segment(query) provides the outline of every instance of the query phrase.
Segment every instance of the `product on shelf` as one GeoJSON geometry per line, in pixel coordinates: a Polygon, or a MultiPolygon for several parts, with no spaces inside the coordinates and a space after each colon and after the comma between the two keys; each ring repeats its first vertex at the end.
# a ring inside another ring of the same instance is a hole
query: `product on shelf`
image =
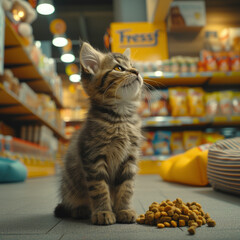
{"type": "Polygon", "coordinates": [[[206,49],[200,50],[200,58],[196,57],[182,56],[175,56],[165,60],[156,62],[135,62],[135,65],[139,72],[144,73],[151,72],[155,72],[159,71],[165,73],[169,73],[184,74],[202,72],[223,72],[236,71],[240,71],[240,52],[232,50],[233,51],[214,51],[206,49]]]}
{"type": "Polygon", "coordinates": [[[218,68],[216,59],[215,58],[213,54],[213,52],[203,49],[200,53],[200,58],[201,60],[204,64],[205,71],[213,71],[211,72],[217,71],[218,68]]]}
{"type": "Polygon", "coordinates": [[[153,116],[165,116],[169,115],[168,97],[168,90],[153,90],[151,93],[151,98],[150,102],[151,114],[153,116]]]}
{"type": "Polygon", "coordinates": [[[229,56],[227,52],[217,52],[216,51],[215,56],[217,63],[218,70],[221,71],[226,72],[231,70],[229,59],[229,56]]]}
{"type": "Polygon", "coordinates": [[[136,61],[135,60],[134,65],[138,71],[142,73],[144,72],[148,72],[161,71],[162,69],[162,61],[158,60],[160,61],[136,61]]]}
{"type": "Polygon", "coordinates": [[[50,96],[46,94],[38,94],[38,100],[39,110],[39,114],[50,123],[62,132],[65,126],[60,114],[60,111],[57,109],[56,104],[53,100],[51,100],[50,96]]]}
{"type": "Polygon", "coordinates": [[[19,96],[19,100],[26,105],[35,110],[37,110],[39,105],[38,104],[38,99],[37,94],[24,82],[20,84],[19,96]]]}
{"type": "Polygon", "coordinates": [[[187,150],[188,150],[194,147],[201,145],[202,141],[202,132],[200,131],[184,131],[183,134],[183,141],[184,149],[187,150]]]}
{"type": "Polygon", "coordinates": [[[154,154],[154,150],[153,145],[151,141],[147,140],[148,141],[144,141],[141,147],[142,155],[147,156],[153,156],[154,154]]]}
{"type": "Polygon", "coordinates": [[[47,147],[48,148],[50,152],[55,153],[57,150],[57,140],[54,136],[52,130],[51,130],[47,127],[43,125],[44,126],[34,125],[24,125],[21,127],[20,138],[26,141],[38,144],[43,147],[47,147]]]}
{"type": "Polygon", "coordinates": [[[240,115],[240,92],[231,91],[206,92],[200,87],[173,87],[166,90],[155,90],[150,94],[144,98],[139,108],[139,113],[142,117],[159,116],[168,116],[170,115],[174,117],[190,116],[193,117],[205,117],[225,116],[240,115]]]}
{"type": "Polygon", "coordinates": [[[171,114],[173,116],[187,116],[189,115],[188,111],[187,102],[187,89],[183,87],[178,87],[174,88],[169,88],[169,98],[170,102],[171,114]]]}
{"type": "Polygon", "coordinates": [[[203,133],[202,138],[202,144],[213,143],[214,143],[225,138],[224,137],[222,134],[215,132],[212,133],[203,133]]]}
{"type": "Polygon", "coordinates": [[[218,98],[218,94],[217,92],[214,92],[210,93],[206,93],[205,96],[205,105],[206,115],[209,116],[215,116],[219,114],[219,107],[218,98]]]}
{"type": "Polygon", "coordinates": [[[153,141],[155,133],[153,132],[145,132],[143,133],[144,137],[144,140],[141,147],[142,155],[147,156],[155,155],[154,154],[154,152],[153,141]]]}
{"type": "Polygon", "coordinates": [[[170,65],[169,69],[171,70],[168,72],[181,73],[189,73],[187,72],[196,73],[197,71],[197,62],[200,60],[196,57],[190,57],[180,56],[176,56],[174,57],[173,57],[166,63],[170,65]]]}
{"type": "Polygon", "coordinates": [[[171,137],[170,145],[171,149],[171,152],[174,154],[176,154],[184,152],[183,139],[183,133],[181,132],[172,132],[171,137]]]}
{"type": "Polygon", "coordinates": [[[155,61],[151,62],[147,61],[145,62],[141,61],[137,62],[134,62],[135,67],[142,73],[147,72],[151,72],[160,71],[170,73],[168,72],[177,73],[188,73],[186,72],[196,73],[198,69],[197,65],[199,60],[200,59],[196,57],[182,56],[175,56],[168,59],[161,61],[155,61]]]}
{"type": "Polygon", "coordinates": [[[231,51],[229,53],[229,61],[230,67],[231,69],[229,70],[234,71],[240,71],[240,54],[239,52],[231,51]]]}
{"type": "Polygon", "coordinates": [[[11,154],[11,155],[15,154],[20,154],[24,156],[36,156],[41,159],[53,158],[51,157],[54,157],[50,154],[49,149],[49,148],[41,146],[37,144],[32,143],[28,141],[23,140],[9,135],[0,135],[1,144],[1,153],[2,155],[7,154],[5,155],[11,154]]]}
{"type": "Polygon", "coordinates": [[[200,61],[198,64],[198,70],[199,72],[206,71],[216,72],[217,71],[223,72],[234,71],[240,71],[240,56],[239,52],[235,51],[211,51],[203,49],[200,53],[200,61]]]}
{"type": "Polygon", "coordinates": [[[232,104],[233,92],[231,91],[221,91],[219,92],[218,93],[219,104],[220,114],[223,115],[231,115],[233,111],[232,110],[232,104]]]}
{"type": "Polygon", "coordinates": [[[171,133],[170,131],[156,131],[154,135],[154,137],[152,141],[154,149],[155,156],[156,155],[169,155],[171,151],[170,149],[170,145],[171,133]]]}
{"type": "Polygon", "coordinates": [[[234,92],[233,95],[232,103],[233,107],[233,114],[236,115],[240,115],[240,92],[234,92]]]}
{"type": "Polygon", "coordinates": [[[204,93],[205,94],[202,88],[198,87],[200,88],[188,88],[187,91],[188,104],[189,114],[191,116],[204,116],[205,114],[204,93]]]}
{"type": "Polygon", "coordinates": [[[145,96],[144,96],[138,109],[138,111],[139,115],[143,117],[147,117],[151,116],[151,111],[149,102],[150,102],[149,98],[151,97],[145,96]]]}
{"type": "Polygon", "coordinates": [[[184,152],[194,147],[199,146],[203,144],[211,144],[223,139],[228,138],[239,137],[240,133],[239,129],[235,128],[223,128],[220,132],[216,129],[209,128],[204,131],[206,132],[198,131],[179,131],[175,132],[166,131],[144,132],[145,140],[142,145],[142,155],[146,156],[157,155],[164,155],[179,154],[184,152]]]}
{"type": "Polygon", "coordinates": [[[220,34],[220,38],[219,38],[223,49],[229,51],[230,49],[239,53],[240,51],[240,28],[226,28],[222,30],[220,34]]]}
{"type": "Polygon", "coordinates": [[[0,83],[2,83],[6,89],[10,90],[11,91],[17,95],[19,94],[20,85],[19,82],[18,78],[15,77],[10,69],[4,69],[4,74],[2,75],[0,75],[0,83]]]}
{"type": "Polygon", "coordinates": [[[51,175],[55,174],[55,152],[52,152],[49,147],[45,147],[20,139],[7,135],[8,136],[0,135],[0,156],[6,157],[15,160],[13,159],[19,160],[25,165],[27,169],[27,173],[28,177],[35,177],[51,175]]]}

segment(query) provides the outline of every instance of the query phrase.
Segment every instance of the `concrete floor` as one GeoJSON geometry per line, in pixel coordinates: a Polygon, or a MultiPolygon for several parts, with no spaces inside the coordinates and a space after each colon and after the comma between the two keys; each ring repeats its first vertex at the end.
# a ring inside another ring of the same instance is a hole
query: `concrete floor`
{"type": "Polygon", "coordinates": [[[53,210],[58,201],[57,196],[57,188],[58,184],[57,177],[51,177],[34,179],[30,179],[23,183],[13,184],[0,184],[0,240],[37,240],[41,239],[48,240],[91,240],[144,239],[170,239],[189,239],[196,240],[194,239],[240,240],[240,198],[235,196],[213,191],[211,187],[194,187],[164,182],[156,175],[142,175],[137,177],[136,184],[135,193],[133,201],[134,207],[138,214],[145,213],[149,205],[154,201],[160,202],[167,199],[173,200],[179,197],[185,202],[197,201],[201,204],[205,212],[209,212],[211,216],[217,223],[216,227],[212,228],[205,226],[198,228],[196,234],[192,236],[188,235],[187,228],[171,228],[157,229],[156,227],[133,224],[128,225],[124,224],[117,224],[109,226],[96,226],[87,221],[66,220],[56,219],[53,215],[53,210]]]}

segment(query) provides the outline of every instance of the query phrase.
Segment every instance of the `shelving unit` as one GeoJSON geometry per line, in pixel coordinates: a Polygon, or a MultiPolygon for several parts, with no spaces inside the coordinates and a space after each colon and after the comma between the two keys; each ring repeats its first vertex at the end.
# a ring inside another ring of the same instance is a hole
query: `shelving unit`
{"type": "Polygon", "coordinates": [[[155,72],[143,73],[143,77],[146,83],[147,83],[155,87],[159,87],[182,86],[202,86],[207,84],[208,85],[239,85],[240,83],[240,72],[214,72],[188,73],[184,73],[180,74],[174,73],[166,73],[158,72],[159,71],[155,72]]]}
{"type": "Polygon", "coordinates": [[[222,124],[235,125],[239,125],[240,123],[240,116],[236,116],[232,115],[234,116],[224,116],[204,117],[177,117],[165,116],[167,117],[161,116],[144,118],[142,121],[143,127],[160,127],[183,126],[188,125],[192,126],[199,125],[210,125],[208,124],[215,125],[222,124]]]}
{"type": "MultiPolygon", "coordinates": [[[[30,86],[35,93],[43,93],[49,95],[55,103],[58,109],[63,108],[62,102],[55,93],[53,88],[48,80],[31,59],[30,55],[26,49],[26,40],[17,34],[12,24],[6,16],[5,21],[5,41],[4,62],[5,68],[9,68],[13,72],[14,76],[18,78],[20,82],[24,82],[30,86]]],[[[19,99],[17,95],[9,89],[7,85],[0,83],[0,120],[2,120],[10,123],[14,126],[20,126],[26,124],[26,123],[43,125],[51,129],[56,138],[63,142],[67,141],[64,131],[60,130],[51,122],[47,119],[36,109],[30,107],[19,99]]],[[[46,176],[55,174],[55,161],[53,155],[50,159],[40,160],[36,158],[26,154],[22,160],[28,169],[28,177],[33,177],[46,176]]],[[[15,152],[11,153],[14,157],[15,152]]]]}
{"type": "Polygon", "coordinates": [[[63,108],[62,102],[58,98],[55,94],[51,86],[48,82],[39,71],[35,65],[30,58],[24,47],[24,42],[21,37],[17,34],[11,25],[11,23],[6,17],[5,22],[6,22],[5,29],[5,47],[6,45],[4,60],[6,66],[11,69],[15,76],[19,78],[21,81],[25,81],[35,92],[40,93],[45,93],[50,95],[55,102],[58,108],[63,108]]]}
{"type": "MultiPolygon", "coordinates": [[[[191,86],[195,87],[199,86],[204,87],[208,87],[216,86],[221,88],[225,88],[225,86],[230,86],[234,88],[240,88],[240,72],[212,72],[190,73],[184,73],[180,74],[174,73],[165,73],[158,71],[156,72],[148,72],[142,74],[145,82],[150,85],[157,88],[166,88],[176,86],[191,86]]],[[[183,127],[187,126],[189,130],[192,128],[209,127],[222,126],[229,127],[233,127],[240,126],[240,116],[231,115],[233,116],[218,116],[192,117],[188,116],[184,117],[160,116],[143,118],[142,123],[144,129],[157,129],[168,128],[183,127]]],[[[139,174],[158,174],[161,162],[166,160],[172,156],[158,155],[160,156],[141,156],[139,163],[139,174]]]]}

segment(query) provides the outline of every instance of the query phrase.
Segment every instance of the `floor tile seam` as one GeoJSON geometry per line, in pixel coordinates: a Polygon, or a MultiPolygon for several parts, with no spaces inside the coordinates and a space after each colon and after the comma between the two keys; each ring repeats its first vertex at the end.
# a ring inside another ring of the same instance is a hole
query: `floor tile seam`
{"type": "Polygon", "coordinates": [[[53,224],[55,225],[51,227],[46,233],[47,234],[51,232],[49,231],[52,231],[58,224],[62,222],[61,218],[60,220],[57,220],[59,221],[55,224],[53,224]]]}

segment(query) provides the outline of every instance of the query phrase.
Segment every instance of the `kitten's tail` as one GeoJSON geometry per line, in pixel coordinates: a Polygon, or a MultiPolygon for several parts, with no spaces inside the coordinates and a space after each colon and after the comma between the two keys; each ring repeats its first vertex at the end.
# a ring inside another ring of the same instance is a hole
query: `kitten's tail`
{"type": "Polygon", "coordinates": [[[60,218],[66,218],[70,217],[70,211],[66,208],[64,204],[58,204],[55,209],[54,212],[55,217],[60,218]]]}

